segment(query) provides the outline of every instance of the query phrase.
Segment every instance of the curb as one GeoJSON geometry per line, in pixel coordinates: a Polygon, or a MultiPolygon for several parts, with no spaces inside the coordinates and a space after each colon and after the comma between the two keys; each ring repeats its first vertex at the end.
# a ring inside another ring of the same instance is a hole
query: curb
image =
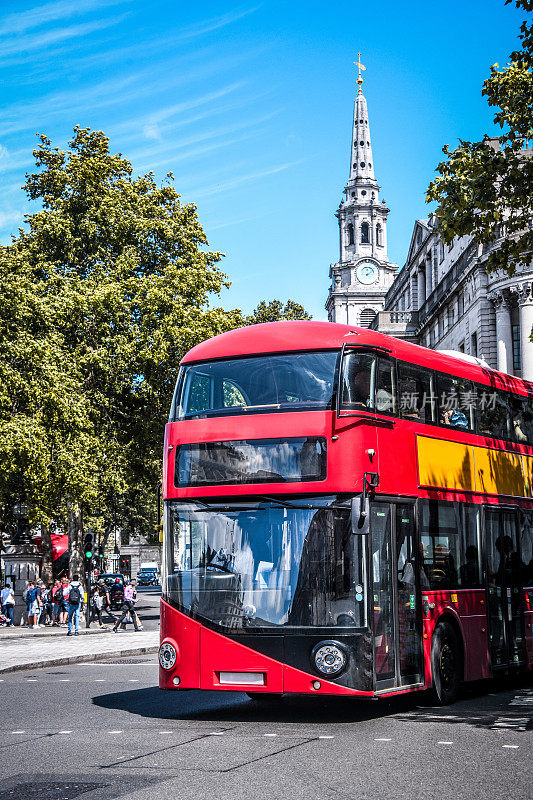
{"type": "Polygon", "coordinates": [[[105,653],[76,655],[76,656],[49,659],[21,664],[10,667],[0,667],[0,674],[5,674],[13,672],[36,669],[54,666],[60,666],[85,662],[93,662],[104,659],[156,653],[158,652],[158,645],[150,646],[131,648],[105,653]]]}
{"type": "MultiPolygon", "coordinates": [[[[60,637],[65,634],[65,630],[54,632],[50,631],[36,632],[29,630],[24,630],[19,633],[0,633],[0,642],[4,641],[25,640],[25,639],[38,640],[42,638],[53,637],[60,637]]],[[[81,630],[80,628],[80,635],[97,635],[108,632],[100,629],[89,629],[81,630]]]]}

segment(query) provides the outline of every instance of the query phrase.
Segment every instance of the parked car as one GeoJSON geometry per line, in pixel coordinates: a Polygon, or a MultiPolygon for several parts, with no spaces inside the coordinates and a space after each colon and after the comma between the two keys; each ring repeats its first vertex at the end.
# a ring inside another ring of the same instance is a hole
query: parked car
{"type": "Polygon", "coordinates": [[[156,570],[140,570],[137,574],[137,584],[140,586],[159,585],[159,578],[156,570]]]}

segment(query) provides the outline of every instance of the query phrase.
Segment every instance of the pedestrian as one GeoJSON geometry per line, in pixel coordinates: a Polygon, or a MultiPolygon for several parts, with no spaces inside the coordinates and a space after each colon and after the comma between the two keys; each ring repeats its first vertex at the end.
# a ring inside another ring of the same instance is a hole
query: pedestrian
{"type": "Polygon", "coordinates": [[[75,635],[79,635],[79,621],[80,613],[83,609],[84,603],[84,595],[83,588],[79,581],[79,576],[76,574],[70,584],[70,588],[68,598],[68,636],[72,635],[72,621],[74,618],[74,631],[75,635]]]}
{"type": "Polygon", "coordinates": [[[53,586],[51,591],[52,605],[52,622],[53,626],[59,626],[60,622],[60,614],[62,606],[62,593],[61,582],[57,579],[56,579],[53,586]]]}
{"type": "Polygon", "coordinates": [[[15,603],[15,599],[13,590],[9,583],[5,582],[0,595],[0,601],[2,609],[2,612],[8,620],[8,627],[13,626],[13,614],[15,603]]]}
{"type": "Polygon", "coordinates": [[[43,589],[43,604],[44,608],[43,615],[44,624],[50,626],[53,622],[53,611],[52,588],[53,584],[48,584],[48,586],[45,585],[43,589]]]}
{"type": "Polygon", "coordinates": [[[66,627],[67,623],[68,613],[68,601],[70,589],[70,585],[68,577],[63,577],[61,581],[61,600],[60,623],[60,627],[66,627]]]}
{"type": "Polygon", "coordinates": [[[109,591],[105,582],[103,579],[99,579],[97,584],[100,595],[102,596],[103,602],[102,610],[106,612],[110,616],[114,622],[116,618],[112,611],[110,601],[110,596],[109,591]]]}
{"type": "Polygon", "coordinates": [[[27,609],[28,625],[29,629],[39,629],[38,621],[41,611],[40,593],[37,595],[37,588],[34,581],[29,581],[27,590],[25,592],[25,600],[27,609]]]}
{"type": "MultiPolygon", "coordinates": [[[[102,617],[102,610],[104,606],[105,598],[105,594],[102,593],[99,583],[97,583],[94,587],[92,591],[90,603],[90,614],[89,625],[93,618],[97,619],[100,628],[105,628],[102,617]]],[[[102,585],[103,581],[101,581],[102,585]]]]}
{"type": "MultiPolygon", "coordinates": [[[[142,625],[142,623],[138,614],[135,608],[134,609],[133,613],[136,619],[138,627],[138,629],[142,631],[144,629],[142,625]]],[[[136,584],[136,580],[132,578],[131,582],[134,592],[134,604],[136,605],[137,601],[136,584]]]]}
{"type": "Polygon", "coordinates": [[[131,585],[129,581],[126,579],[124,589],[124,598],[121,611],[122,611],[122,616],[118,618],[113,628],[113,632],[118,632],[118,628],[121,623],[126,620],[128,614],[130,614],[134,627],[135,631],[140,630],[135,613],[134,608],[136,597],[135,587],[131,585]]]}
{"type": "Polygon", "coordinates": [[[41,617],[43,610],[44,606],[43,599],[43,582],[38,578],[35,583],[35,589],[38,606],[35,617],[36,623],[35,627],[38,628],[42,627],[40,624],[41,617]]]}

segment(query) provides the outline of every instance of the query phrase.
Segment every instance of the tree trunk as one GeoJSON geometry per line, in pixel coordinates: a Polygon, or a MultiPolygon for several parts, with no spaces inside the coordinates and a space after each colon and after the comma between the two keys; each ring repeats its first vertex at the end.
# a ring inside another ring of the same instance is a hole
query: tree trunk
{"type": "Polygon", "coordinates": [[[41,577],[45,584],[51,583],[53,579],[53,552],[51,536],[49,527],[47,525],[41,524],[41,542],[42,564],[42,568],[41,577]]]}
{"type": "Polygon", "coordinates": [[[73,503],[68,503],[68,526],[69,548],[69,576],[71,581],[75,575],[78,575],[80,581],[84,586],[83,561],[83,556],[82,551],[83,543],[82,539],[83,535],[83,523],[81,510],[77,504],[73,503]]]}

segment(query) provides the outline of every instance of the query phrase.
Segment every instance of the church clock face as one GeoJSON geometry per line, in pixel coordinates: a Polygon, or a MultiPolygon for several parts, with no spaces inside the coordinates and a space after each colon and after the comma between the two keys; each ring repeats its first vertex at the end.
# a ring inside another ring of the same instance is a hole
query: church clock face
{"type": "Polygon", "coordinates": [[[378,269],[376,265],[369,261],[361,261],[357,267],[356,271],[356,275],[359,282],[365,285],[369,285],[376,282],[378,275],[378,269]]]}

